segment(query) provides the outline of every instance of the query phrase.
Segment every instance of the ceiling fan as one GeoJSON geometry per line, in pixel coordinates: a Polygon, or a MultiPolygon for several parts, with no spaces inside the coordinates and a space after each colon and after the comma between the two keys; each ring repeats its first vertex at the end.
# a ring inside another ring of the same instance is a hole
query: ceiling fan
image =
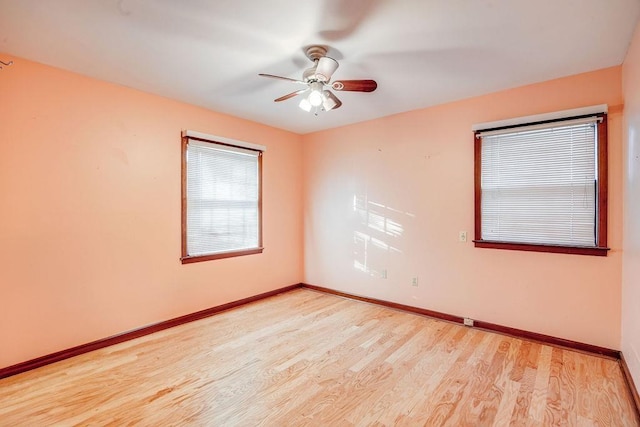
{"type": "Polygon", "coordinates": [[[277,103],[300,95],[304,95],[299,104],[300,108],[308,112],[314,109],[315,113],[320,109],[327,111],[341,107],[342,103],[328,88],[339,91],[372,92],[378,87],[375,80],[339,80],[331,82],[331,77],[340,64],[334,59],[326,56],[327,48],[323,46],[313,45],[305,49],[306,56],[315,64],[304,71],[302,80],[268,74],[260,73],[259,76],[289,81],[306,87],[297,91],[287,94],[274,100],[277,103]]]}

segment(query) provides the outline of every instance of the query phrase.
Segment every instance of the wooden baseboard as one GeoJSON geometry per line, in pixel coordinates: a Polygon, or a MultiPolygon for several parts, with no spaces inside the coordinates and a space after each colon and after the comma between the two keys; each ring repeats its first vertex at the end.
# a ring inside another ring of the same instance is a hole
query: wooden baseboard
{"type": "MultiPolygon", "coordinates": [[[[620,359],[620,352],[616,350],[537,333],[477,320],[474,320],[474,325],[473,327],[506,335],[570,349],[615,359],[620,359]]],[[[303,287],[314,290],[343,297],[375,304],[391,308],[414,313],[447,321],[463,324],[465,318],[458,316],[439,312],[402,304],[356,295],[314,285],[302,284],[303,287]]]]}
{"type": "Polygon", "coordinates": [[[168,320],[160,322],[126,332],[60,351],[0,369],[0,379],[11,376],[66,359],[150,334],[197,320],[209,317],[230,309],[263,299],[301,287],[303,284],[295,284],[242,299],[206,309],[168,320]]]}
{"type": "Polygon", "coordinates": [[[302,287],[321,292],[360,301],[379,305],[395,309],[409,312],[427,316],[456,323],[463,323],[463,317],[443,313],[407,305],[371,298],[343,292],[319,286],[302,283],[302,287]]]}
{"type": "Polygon", "coordinates": [[[636,410],[636,414],[639,422],[640,422],[640,396],[637,389],[630,371],[622,352],[620,352],[620,365],[628,387],[634,401],[636,410]]]}
{"type": "Polygon", "coordinates": [[[566,339],[504,326],[482,321],[474,321],[474,327],[514,337],[525,339],[555,346],[567,348],[591,354],[593,354],[617,360],[620,358],[620,352],[616,350],[566,339]]]}

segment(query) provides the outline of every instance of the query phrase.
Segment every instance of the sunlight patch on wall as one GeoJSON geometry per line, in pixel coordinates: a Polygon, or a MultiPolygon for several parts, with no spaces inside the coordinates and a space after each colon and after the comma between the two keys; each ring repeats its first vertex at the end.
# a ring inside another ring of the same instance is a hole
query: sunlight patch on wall
{"type": "Polygon", "coordinates": [[[366,195],[353,195],[353,211],[357,217],[353,237],[353,244],[354,268],[375,277],[386,278],[386,271],[389,254],[402,254],[402,250],[398,247],[399,239],[403,234],[404,228],[397,217],[402,216],[414,217],[414,215],[389,207],[384,204],[369,200],[366,195]]]}

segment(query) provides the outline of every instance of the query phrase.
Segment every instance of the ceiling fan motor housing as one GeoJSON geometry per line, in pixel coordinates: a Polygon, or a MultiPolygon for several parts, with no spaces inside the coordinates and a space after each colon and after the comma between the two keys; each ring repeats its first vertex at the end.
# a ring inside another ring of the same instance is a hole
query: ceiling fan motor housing
{"type": "Polygon", "coordinates": [[[303,72],[303,80],[306,82],[318,80],[316,78],[316,66],[312,67],[307,69],[303,72]]]}
{"type": "Polygon", "coordinates": [[[326,56],[328,49],[327,47],[319,45],[313,45],[305,48],[305,54],[310,60],[314,62],[314,66],[304,71],[303,76],[303,80],[306,82],[316,82],[316,81],[325,83],[329,82],[333,73],[339,66],[337,61],[332,58],[326,56]]]}

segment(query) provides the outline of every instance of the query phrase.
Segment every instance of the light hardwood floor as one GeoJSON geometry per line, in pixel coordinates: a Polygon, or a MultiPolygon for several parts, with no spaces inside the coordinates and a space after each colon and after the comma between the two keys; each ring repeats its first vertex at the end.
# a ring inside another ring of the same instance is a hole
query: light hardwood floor
{"type": "Polygon", "coordinates": [[[384,426],[493,426],[579,425],[584,426],[638,426],[631,400],[617,361],[534,343],[308,290],[299,289],[208,318],[63,361],[0,381],[0,426],[93,425],[303,426],[384,426]]]}

